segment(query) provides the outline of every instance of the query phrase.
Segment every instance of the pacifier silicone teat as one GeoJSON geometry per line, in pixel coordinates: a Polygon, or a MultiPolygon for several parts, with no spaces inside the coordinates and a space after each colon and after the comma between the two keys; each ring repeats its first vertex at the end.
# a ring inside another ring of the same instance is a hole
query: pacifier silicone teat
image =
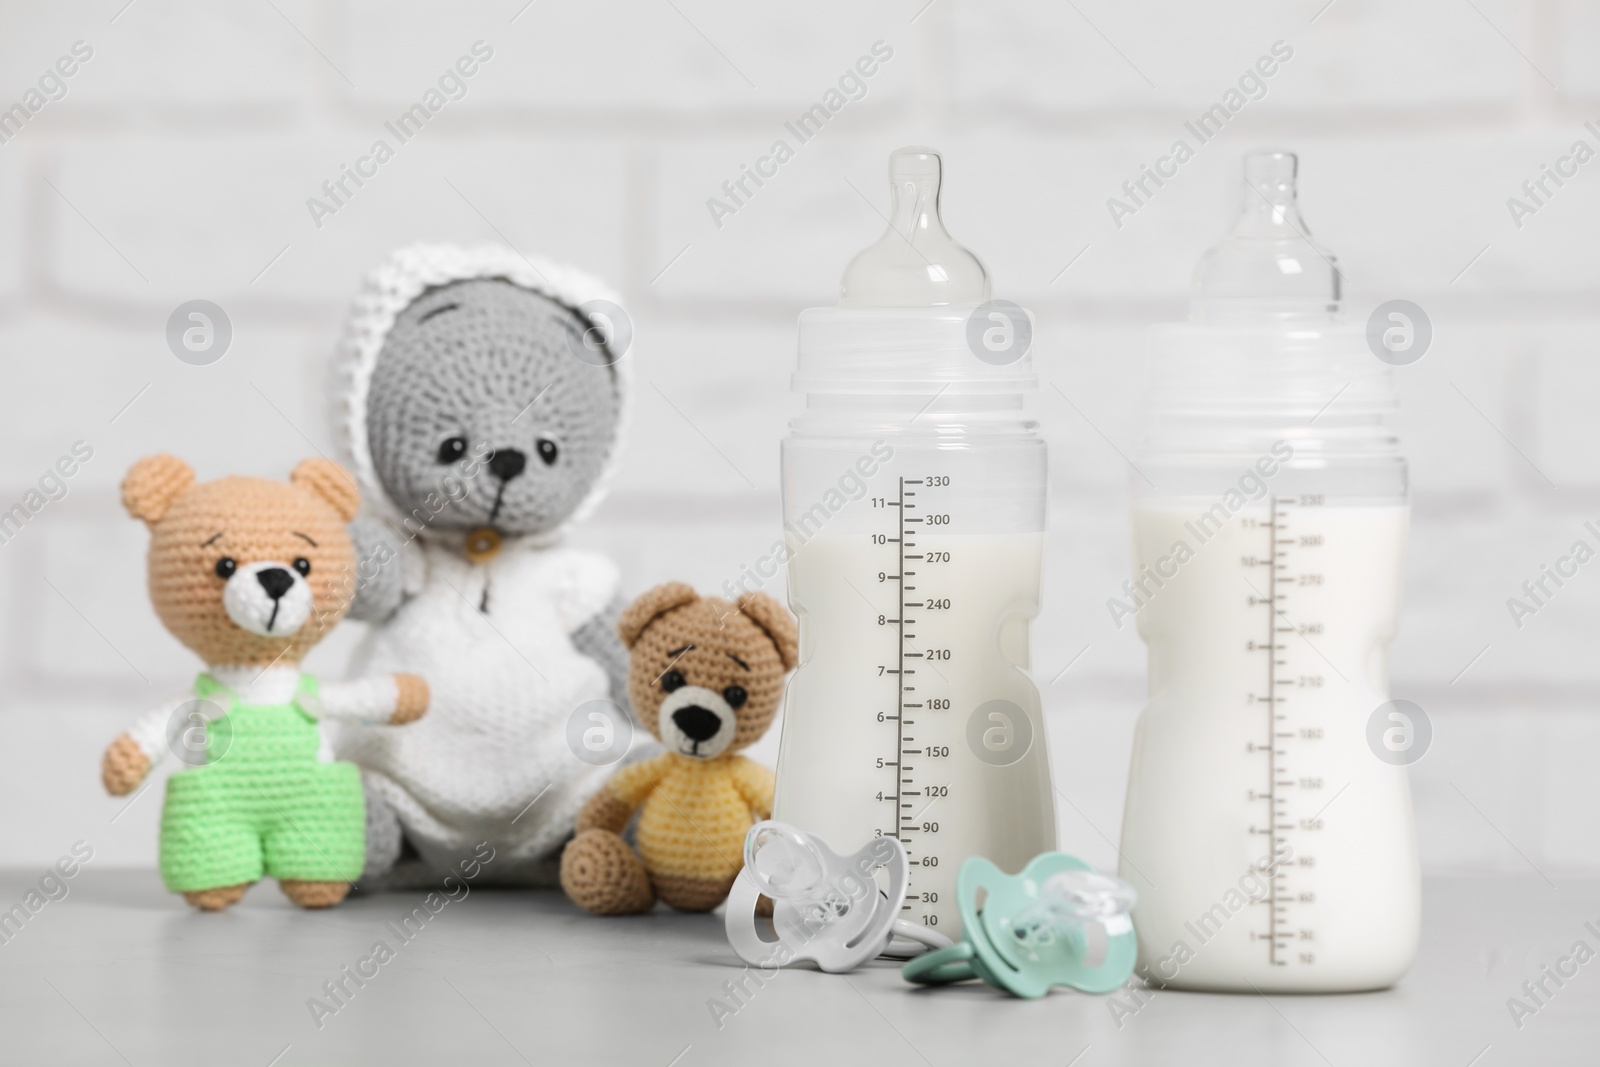
{"type": "Polygon", "coordinates": [[[1106,993],[1122,986],[1132,972],[1137,953],[1136,938],[1129,914],[1136,900],[1136,890],[1121,879],[1095,871],[1082,861],[1058,851],[1038,855],[1018,876],[1007,875],[985,858],[973,857],[964,862],[957,880],[957,897],[964,925],[964,941],[913,959],[902,971],[908,981],[935,985],[978,977],[988,984],[1028,999],[1041,996],[1060,984],[1089,993],[1106,993]]]}
{"type": "Polygon", "coordinates": [[[891,198],[888,228],[877,242],[858,253],[847,266],[841,282],[841,307],[920,307],[983,303],[991,297],[988,274],[976,255],[956,242],[947,231],[940,214],[942,159],[934,149],[916,146],[899,148],[890,154],[889,169],[891,198]]]}
{"type": "Polygon", "coordinates": [[[745,865],[731,889],[726,906],[725,925],[730,944],[743,961],[766,968],[809,959],[828,972],[846,972],[887,951],[895,937],[909,939],[934,948],[950,946],[949,938],[897,918],[909,879],[909,868],[903,847],[897,839],[878,837],[849,857],[835,854],[821,838],[770,819],[753,825],[745,841],[745,865]],[[755,908],[762,894],[772,899],[775,941],[762,938],[755,908]],[[881,891],[874,876],[878,868],[888,868],[889,892],[881,891]]]}

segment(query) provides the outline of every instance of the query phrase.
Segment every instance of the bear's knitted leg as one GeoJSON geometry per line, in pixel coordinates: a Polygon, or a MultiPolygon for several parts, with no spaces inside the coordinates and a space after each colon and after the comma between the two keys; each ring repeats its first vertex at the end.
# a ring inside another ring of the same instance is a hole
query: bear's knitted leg
{"type": "Polygon", "coordinates": [[[362,777],[365,802],[365,862],[361,880],[377,881],[392,871],[402,853],[403,833],[398,815],[366,773],[362,777]]]}
{"type": "Polygon", "coordinates": [[[587,829],[565,845],[561,862],[561,884],[569,898],[590,913],[600,915],[635,914],[650,911],[655,901],[655,894],[643,864],[635,852],[616,834],[602,829],[587,829]]]}
{"type": "Polygon", "coordinates": [[[681,911],[698,912],[710,911],[725,900],[732,885],[733,877],[722,880],[692,878],[657,874],[652,879],[654,886],[661,899],[670,906],[681,911]]]}
{"type": "Polygon", "coordinates": [[[280,888],[289,899],[302,908],[313,909],[330,907],[339,903],[344,899],[350,888],[349,883],[340,881],[306,881],[291,879],[279,879],[280,888]]]}
{"type": "Polygon", "coordinates": [[[238,902],[252,883],[244,883],[236,885],[205,890],[184,892],[183,896],[188,903],[203,911],[220,911],[238,902]]]}

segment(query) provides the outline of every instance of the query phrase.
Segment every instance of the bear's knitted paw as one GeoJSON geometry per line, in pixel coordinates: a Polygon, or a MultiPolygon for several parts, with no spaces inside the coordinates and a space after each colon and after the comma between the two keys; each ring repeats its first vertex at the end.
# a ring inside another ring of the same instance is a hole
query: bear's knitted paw
{"type": "Polygon", "coordinates": [[[427,710],[430,702],[430,692],[427,682],[418,675],[406,673],[397,673],[393,676],[397,691],[396,706],[389,719],[389,725],[403,725],[421,718],[427,710]]]}
{"type": "Polygon", "coordinates": [[[338,881],[306,881],[290,879],[279,879],[280,888],[291,901],[303,908],[314,909],[330,907],[339,903],[346,897],[350,887],[348,882],[338,881]]]}
{"type": "Polygon", "coordinates": [[[183,893],[185,900],[191,905],[203,911],[220,911],[238,902],[252,883],[245,883],[237,885],[183,893]]]}
{"type": "Polygon", "coordinates": [[[111,796],[122,796],[130,792],[144,779],[150,767],[150,760],[127,733],[119,735],[107,749],[102,761],[102,783],[111,796]]]}
{"type": "Polygon", "coordinates": [[[579,834],[565,846],[561,863],[561,885],[569,898],[590,913],[598,915],[621,915],[647,912],[654,906],[655,894],[643,864],[632,848],[615,833],[599,829],[589,829],[579,834]]]}
{"type": "Polygon", "coordinates": [[[356,583],[348,617],[356,620],[379,623],[386,621],[398,610],[404,599],[404,566],[395,545],[399,540],[381,520],[363,517],[351,521],[348,530],[360,568],[360,580],[356,583]]]}

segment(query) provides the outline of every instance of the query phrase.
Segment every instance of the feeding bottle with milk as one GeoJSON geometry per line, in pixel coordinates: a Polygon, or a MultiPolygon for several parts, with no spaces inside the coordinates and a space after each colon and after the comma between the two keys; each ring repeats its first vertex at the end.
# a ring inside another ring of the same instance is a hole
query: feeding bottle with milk
{"type": "Polygon", "coordinates": [[[883,238],[854,257],[844,273],[839,306],[808,309],[800,317],[795,388],[808,399],[781,451],[790,595],[800,626],[801,664],[789,684],[772,817],[819,836],[843,855],[875,836],[897,837],[905,846],[912,874],[899,916],[955,937],[961,933],[954,881],[964,858],[980,854],[1010,872],[1055,846],[1054,809],[1039,694],[1029,677],[1029,625],[1039,608],[1046,488],[1046,445],[1023,410],[1023,395],[1037,385],[1029,356],[1032,324],[1023,308],[991,299],[983,265],[949,236],[939,215],[941,159],[929,148],[903,148],[890,155],[891,219],[883,238]]]}
{"type": "Polygon", "coordinates": [[[1124,603],[1148,648],[1149,698],[1138,724],[1123,824],[1121,876],[1136,887],[1140,974],[1181,989],[1320,992],[1382,988],[1396,982],[1416,955],[1420,921],[1419,865],[1406,768],[1375,756],[1367,740],[1368,719],[1388,700],[1386,647],[1397,625],[1408,515],[1406,466],[1390,423],[1396,404],[1389,368],[1367,349],[1362,332],[1339,318],[1341,277],[1332,256],[1312,243],[1296,208],[1296,156],[1268,151],[1245,157],[1241,213],[1233,232],[1199,264],[1191,322],[1153,327],[1148,338],[1147,426],[1140,453],[1133,525],[1136,573],[1124,603]]]}

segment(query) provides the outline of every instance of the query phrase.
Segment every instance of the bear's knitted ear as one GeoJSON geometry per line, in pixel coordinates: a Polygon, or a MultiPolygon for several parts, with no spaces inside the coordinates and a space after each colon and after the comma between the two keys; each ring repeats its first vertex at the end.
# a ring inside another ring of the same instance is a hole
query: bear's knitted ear
{"type": "Polygon", "coordinates": [[[194,472],[186,462],[169,454],[158,454],[138,460],[124,477],[121,487],[122,503],[131,516],[151,525],[158,523],[172,502],[195,482],[194,472]]]}
{"type": "Polygon", "coordinates": [[[693,603],[700,598],[693,587],[681,582],[667,582],[651,589],[636,599],[623,611],[618,620],[617,631],[625,646],[631,649],[645,629],[659,616],[675,608],[693,603]]]}
{"type": "Polygon", "coordinates": [[[798,646],[797,625],[790,612],[769,595],[761,592],[745,592],[740,594],[736,602],[740,612],[753,621],[772,639],[786,670],[794,670],[798,661],[798,646]]]}
{"type": "Polygon", "coordinates": [[[301,461],[291,472],[290,482],[294,485],[312,492],[334,508],[346,522],[353,519],[359,510],[360,504],[359,490],[350,474],[335,462],[324,458],[314,458],[301,461]]]}

